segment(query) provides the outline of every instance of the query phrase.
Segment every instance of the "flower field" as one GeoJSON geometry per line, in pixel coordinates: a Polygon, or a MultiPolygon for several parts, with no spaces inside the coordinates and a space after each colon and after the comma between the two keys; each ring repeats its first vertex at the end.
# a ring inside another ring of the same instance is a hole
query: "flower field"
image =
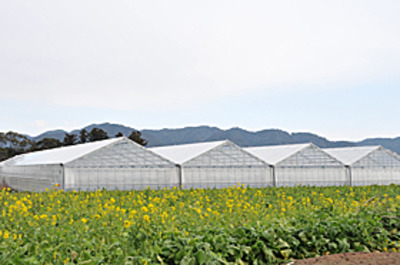
{"type": "Polygon", "coordinates": [[[51,191],[39,193],[17,193],[4,190],[0,191],[0,264],[277,264],[291,260],[343,252],[366,251],[400,251],[400,186],[332,187],[303,187],[254,189],[238,186],[226,189],[160,190],[76,192],[51,191]]]}

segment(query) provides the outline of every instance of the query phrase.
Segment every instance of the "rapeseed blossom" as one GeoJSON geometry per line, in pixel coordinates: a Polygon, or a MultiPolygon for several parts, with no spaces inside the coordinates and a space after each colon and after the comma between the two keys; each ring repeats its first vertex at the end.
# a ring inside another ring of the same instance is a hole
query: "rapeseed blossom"
{"type": "MultiPolygon", "coordinates": [[[[241,184],[234,187],[219,189],[200,189],[182,190],[176,189],[129,191],[61,192],[52,190],[40,193],[11,193],[6,190],[0,191],[1,216],[0,231],[0,240],[7,241],[9,251],[24,257],[26,249],[44,257],[45,262],[38,262],[45,264],[81,262],[89,260],[94,256],[109,255],[103,253],[119,253],[126,258],[131,254],[127,246],[134,242],[152,242],[154,236],[159,239],[168,238],[197,238],[203,236],[203,231],[233,231],[241,227],[258,228],[268,230],[275,223],[288,225],[301,217],[323,221],[332,216],[347,218],[366,212],[391,213],[385,215],[393,216],[399,211],[400,197],[400,186],[366,187],[302,187],[254,189],[245,187],[241,184]],[[31,249],[31,242],[38,241],[40,247],[31,249]],[[53,254],[57,258],[57,262],[52,260],[53,254]],[[71,252],[78,253],[72,258],[71,252]]],[[[376,245],[379,251],[400,251],[400,242],[396,240],[389,240],[381,245],[374,244],[373,239],[367,249],[372,249],[376,245]]],[[[142,252],[151,251],[141,247],[142,252]]],[[[394,229],[389,234],[397,235],[394,229]]]]}

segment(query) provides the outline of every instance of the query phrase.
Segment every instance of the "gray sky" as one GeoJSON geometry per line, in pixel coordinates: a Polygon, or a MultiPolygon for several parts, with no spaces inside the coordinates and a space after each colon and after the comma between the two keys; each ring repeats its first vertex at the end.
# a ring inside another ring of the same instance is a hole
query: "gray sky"
{"type": "Polygon", "coordinates": [[[309,131],[334,139],[359,139],[376,136],[400,136],[399,109],[400,31],[400,1],[337,0],[333,1],[105,1],[38,1],[0,1],[0,110],[3,116],[0,120],[0,131],[16,130],[34,135],[50,129],[75,129],[94,122],[115,122],[138,128],[173,128],[191,125],[212,125],[224,128],[236,126],[251,130],[278,128],[290,131],[309,131]]]}

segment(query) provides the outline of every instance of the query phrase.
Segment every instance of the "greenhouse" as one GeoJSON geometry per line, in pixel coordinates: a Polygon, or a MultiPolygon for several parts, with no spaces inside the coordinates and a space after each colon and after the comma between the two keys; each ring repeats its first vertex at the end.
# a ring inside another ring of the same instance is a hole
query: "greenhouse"
{"type": "Polygon", "coordinates": [[[236,185],[239,183],[253,187],[259,187],[272,186],[273,182],[271,168],[267,163],[242,149],[229,141],[219,141],[215,142],[210,142],[160,147],[149,148],[154,152],[177,164],[181,169],[181,179],[183,188],[222,188],[236,185]]]}
{"type": "Polygon", "coordinates": [[[306,144],[285,145],[254,147],[246,148],[244,149],[260,158],[269,164],[273,165],[273,176],[275,180],[276,186],[284,186],[307,185],[319,186],[342,185],[349,185],[349,177],[346,173],[346,170],[343,163],[323,151],[316,146],[310,143],[306,144]]]}
{"type": "Polygon", "coordinates": [[[396,154],[380,146],[365,146],[361,147],[335,148],[323,149],[328,153],[343,163],[347,166],[348,174],[350,177],[351,185],[357,186],[379,184],[387,185],[392,183],[396,184],[400,184],[400,157],[396,154]]]}
{"type": "Polygon", "coordinates": [[[0,178],[4,186],[23,191],[41,191],[59,184],[63,190],[81,190],[114,189],[126,190],[133,189],[173,187],[179,185],[179,170],[175,164],[126,138],[122,137],[87,143],[23,154],[2,162],[0,170],[0,178]]]}

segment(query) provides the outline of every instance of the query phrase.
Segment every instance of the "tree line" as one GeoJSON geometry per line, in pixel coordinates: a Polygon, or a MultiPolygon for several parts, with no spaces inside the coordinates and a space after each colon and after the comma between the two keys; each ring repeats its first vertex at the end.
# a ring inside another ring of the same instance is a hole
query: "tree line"
{"type": "MultiPolygon", "coordinates": [[[[33,140],[24,135],[14,132],[0,133],[0,161],[2,161],[17,155],[29,152],[50,149],[65,146],[69,146],[77,144],[92,142],[112,138],[107,133],[107,132],[99,128],[94,128],[88,132],[86,129],[82,129],[78,134],[71,134],[65,133],[63,141],[53,138],[44,138],[38,141],[33,140]]],[[[143,139],[140,131],[133,130],[128,137],[131,140],[143,146],[147,145],[147,141],[143,139]]],[[[115,137],[123,137],[124,135],[120,132],[115,135],[115,137]]]]}

